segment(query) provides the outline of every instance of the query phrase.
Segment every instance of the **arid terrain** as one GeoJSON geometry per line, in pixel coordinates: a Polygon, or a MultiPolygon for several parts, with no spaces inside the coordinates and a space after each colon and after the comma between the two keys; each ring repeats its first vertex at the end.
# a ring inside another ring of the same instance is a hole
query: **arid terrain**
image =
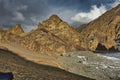
{"type": "Polygon", "coordinates": [[[98,80],[119,80],[120,78],[120,59],[112,57],[110,57],[99,54],[94,53],[90,51],[78,51],[74,52],[71,52],[66,55],[67,56],[62,56],[57,59],[61,62],[61,66],[66,70],[73,73],[85,76],[98,80]],[[76,66],[73,66],[74,65],[76,66]]]}
{"type": "Polygon", "coordinates": [[[48,18],[48,19],[43,21],[38,24],[37,29],[32,30],[29,32],[25,32],[22,27],[21,24],[17,24],[14,26],[7,29],[0,29],[0,71],[3,72],[13,72],[15,77],[15,80],[92,80],[88,78],[99,80],[120,80],[120,59],[112,57],[102,56],[104,55],[94,53],[94,52],[99,51],[108,52],[115,51],[119,51],[120,37],[120,3],[118,6],[108,11],[93,21],[87,24],[82,25],[78,28],[75,28],[71,26],[66,22],[60,19],[57,15],[53,15],[48,18]],[[81,76],[86,76],[84,77],[81,76]]]}
{"type": "Polygon", "coordinates": [[[93,80],[89,78],[88,78],[78,75],[73,74],[57,68],[43,65],[38,64],[28,61],[23,58],[20,57],[15,54],[14,54],[11,52],[0,49],[0,72],[12,72],[14,75],[14,80],[93,80]]]}

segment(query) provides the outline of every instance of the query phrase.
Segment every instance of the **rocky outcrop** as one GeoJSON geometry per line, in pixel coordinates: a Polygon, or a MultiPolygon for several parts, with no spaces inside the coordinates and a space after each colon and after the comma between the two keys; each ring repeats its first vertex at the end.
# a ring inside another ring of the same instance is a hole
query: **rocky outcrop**
{"type": "Polygon", "coordinates": [[[27,49],[33,51],[46,54],[50,55],[53,54],[58,55],[62,55],[66,54],[66,52],[72,51],[80,49],[80,33],[73,28],[65,22],[60,19],[57,15],[52,15],[49,19],[44,21],[38,25],[38,29],[34,30],[33,30],[26,35],[27,36],[22,37],[22,39],[21,46],[22,46],[27,49]]]}
{"type": "Polygon", "coordinates": [[[58,55],[66,53],[67,49],[69,49],[69,46],[63,41],[53,34],[48,31],[44,29],[39,29],[35,30],[31,33],[30,33],[23,37],[22,38],[21,46],[29,50],[36,52],[50,55],[55,54],[57,55],[58,53],[58,55]]]}
{"type": "Polygon", "coordinates": [[[5,30],[2,30],[1,28],[0,35],[0,41],[3,43],[9,43],[9,44],[13,42],[16,43],[21,43],[18,41],[22,38],[21,37],[20,35],[24,33],[24,31],[21,26],[22,25],[18,24],[14,27],[11,27],[5,30]]]}
{"type": "Polygon", "coordinates": [[[76,48],[80,48],[80,33],[77,31],[72,27],[68,24],[60,19],[57,15],[52,15],[48,20],[44,21],[38,25],[39,29],[43,28],[49,31],[53,34],[57,36],[67,44],[71,46],[74,46],[76,48]]]}
{"type": "Polygon", "coordinates": [[[21,26],[20,24],[16,24],[16,26],[15,27],[11,27],[6,30],[7,33],[16,34],[14,35],[19,35],[23,33],[24,33],[24,31],[21,26]]]}
{"type": "Polygon", "coordinates": [[[101,45],[104,46],[105,49],[107,50],[111,50],[111,48],[115,50],[117,49],[117,45],[115,41],[115,40],[120,38],[120,5],[118,5],[118,6],[107,12],[101,16],[97,19],[87,24],[83,25],[79,28],[79,30],[81,34],[81,45],[82,47],[87,49],[90,50],[96,50],[96,48],[99,49],[98,47],[101,45]]]}
{"type": "Polygon", "coordinates": [[[47,20],[46,20],[39,24],[37,29],[35,30],[33,30],[27,33],[24,33],[23,29],[22,29],[20,24],[17,24],[15,27],[9,28],[3,32],[2,37],[3,41],[9,44],[14,43],[14,45],[19,45],[23,48],[34,52],[37,53],[45,54],[50,55],[63,55],[67,53],[67,52],[74,51],[80,49],[81,49],[80,44],[80,33],[75,29],[69,25],[65,22],[60,19],[57,15],[53,15],[47,20]]]}

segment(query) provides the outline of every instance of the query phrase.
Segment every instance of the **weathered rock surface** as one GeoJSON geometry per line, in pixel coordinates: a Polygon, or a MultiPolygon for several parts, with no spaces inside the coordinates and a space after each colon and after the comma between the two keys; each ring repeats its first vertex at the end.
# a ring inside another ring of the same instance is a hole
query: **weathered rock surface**
{"type": "Polygon", "coordinates": [[[16,34],[14,35],[19,35],[23,33],[24,33],[24,31],[21,26],[20,24],[16,24],[16,26],[15,27],[11,27],[6,30],[7,33],[16,34]]]}
{"type": "Polygon", "coordinates": [[[63,55],[67,52],[79,49],[80,43],[80,33],[73,28],[65,22],[60,19],[57,15],[52,15],[48,20],[44,21],[38,25],[38,29],[34,30],[30,32],[26,35],[23,37],[22,38],[21,46],[23,46],[23,47],[36,52],[44,53],[44,54],[46,53],[50,55],[53,54],[63,55]]]}
{"type": "Polygon", "coordinates": [[[79,32],[68,24],[60,19],[57,15],[53,15],[48,19],[38,24],[38,28],[35,30],[33,30],[28,33],[24,33],[24,32],[20,24],[18,24],[14,27],[13,28],[9,28],[6,30],[0,30],[0,41],[2,42],[13,43],[11,42],[15,43],[28,50],[30,50],[34,52],[42,53],[51,55],[52,54],[64,55],[66,53],[72,51],[80,50],[83,49],[95,51],[96,50],[116,50],[118,47],[115,41],[116,40],[120,38],[120,5],[118,5],[118,6],[107,12],[101,16],[97,19],[87,24],[83,25],[79,28],[79,32]]]}
{"type": "Polygon", "coordinates": [[[19,24],[12,28],[8,28],[8,29],[3,31],[2,34],[2,39],[3,39],[2,41],[9,43],[9,44],[13,42],[14,43],[16,43],[16,45],[20,45],[21,47],[26,49],[37,53],[41,53],[51,55],[53,54],[58,55],[63,55],[67,53],[67,52],[74,51],[80,49],[80,34],[77,30],[73,28],[65,22],[60,19],[57,15],[52,15],[48,20],[44,21],[37,26],[39,27],[35,30],[33,30],[28,33],[24,33],[24,32],[20,25],[19,24]]]}
{"type": "Polygon", "coordinates": [[[59,54],[66,53],[67,49],[69,49],[69,46],[63,41],[53,34],[48,31],[44,29],[38,29],[36,30],[35,30],[31,33],[27,34],[26,36],[22,37],[21,46],[29,50],[31,50],[35,52],[37,52],[44,53],[45,55],[45,53],[50,55],[50,54],[54,53],[55,54],[61,53],[59,54]]]}
{"type": "Polygon", "coordinates": [[[21,38],[21,34],[24,34],[24,30],[22,28],[20,24],[18,24],[14,27],[11,27],[6,30],[2,30],[1,28],[0,33],[0,40],[3,44],[3,42],[10,43],[15,42],[15,43],[19,42],[20,38],[21,38]]]}
{"type": "Polygon", "coordinates": [[[74,46],[76,48],[81,48],[79,47],[80,45],[80,33],[77,31],[72,27],[68,24],[60,19],[57,15],[52,15],[48,20],[44,21],[38,25],[39,28],[43,28],[49,31],[53,34],[57,36],[62,40],[66,42],[64,43],[71,45],[69,46],[74,46]]]}
{"type": "Polygon", "coordinates": [[[87,24],[83,25],[79,28],[79,30],[81,34],[81,46],[86,49],[90,50],[94,50],[103,48],[107,50],[116,50],[117,48],[117,43],[116,45],[115,40],[120,38],[120,5],[118,5],[118,6],[114,8],[111,10],[110,10],[101,16],[97,19],[87,24]]]}

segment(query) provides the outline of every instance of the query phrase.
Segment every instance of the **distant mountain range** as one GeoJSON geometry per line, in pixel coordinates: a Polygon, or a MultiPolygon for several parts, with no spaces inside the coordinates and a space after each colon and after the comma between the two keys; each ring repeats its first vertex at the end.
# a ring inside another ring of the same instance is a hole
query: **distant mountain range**
{"type": "Polygon", "coordinates": [[[118,6],[108,11],[97,19],[87,24],[82,25],[78,28],[76,29],[67,23],[60,19],[57,15],[53,15],[48,19],[38,24],[38,28],[27,33],[25,33],[20,24],[18,24],[14,27],[11,28],[11,27],[6,30],[0,29],[0,42],[3,43],[18,45],[21,47],[34,52],[47,54],[48,55],[65,55],[67,52],[81,50],[93,50],[91,51],[100,50],[117,50],[118,47],[115,41],[116,39],[117,41],[120,37],[120,5],[118,5],[118,6]]]}

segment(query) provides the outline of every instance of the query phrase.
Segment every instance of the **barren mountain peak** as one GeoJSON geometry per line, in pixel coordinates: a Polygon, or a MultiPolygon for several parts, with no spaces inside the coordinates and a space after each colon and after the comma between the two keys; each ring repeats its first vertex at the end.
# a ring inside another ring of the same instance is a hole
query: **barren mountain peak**
{"type": "Polygon", "coordinates": [[[54,14],[53,15],[49,17],[49,19],[54,20],[61,20],[58,15],[54,14]]]}
{"type": "Polygon", "coordinates": [[[16,24],[15,28],[19,30],[21,30],[21,32],[25,32],[24,31],[21,25],[21,24],[16,24]]]}
{"type": "Polygon", "coordinates": [[[21,25],[22,24],[16,24],[16,26],[14,27],[18,28],[22,28],[21,25]]]}

